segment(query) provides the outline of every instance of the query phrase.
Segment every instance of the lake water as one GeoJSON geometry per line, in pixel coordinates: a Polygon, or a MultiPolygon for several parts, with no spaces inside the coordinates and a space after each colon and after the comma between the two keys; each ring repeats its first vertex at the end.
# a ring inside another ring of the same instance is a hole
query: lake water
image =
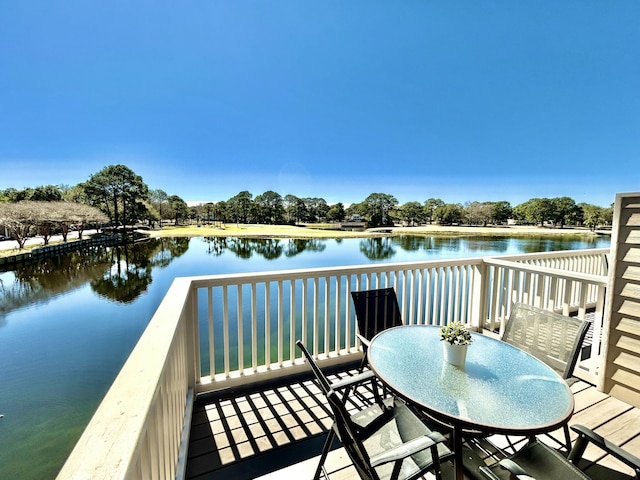
{"type": "Polygon", "coordinates": [[[156,239],[122,247],[96,248],[90,251],[78,252],[0,273],[0,414],[5,415],[0,421],[0,478],[49,479],[56,475],[152,316],[174,278],[180,276],[365,264],[376,262],[396,262],[609,247],[610,238],[573,237],[568,238],[531,237],[527,238],[483,237],[427,237],[406,235],[373,239],[266,240],[228,238],[178,238],[156,239]]]}

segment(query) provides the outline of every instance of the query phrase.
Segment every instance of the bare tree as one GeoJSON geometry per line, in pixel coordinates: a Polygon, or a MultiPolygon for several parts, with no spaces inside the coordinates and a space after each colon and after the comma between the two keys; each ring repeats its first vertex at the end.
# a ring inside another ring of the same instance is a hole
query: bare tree
{"type": "Polygon", "coordinates": [[[3,224],[9,232],[12,238],[17,241],[20,249],[23,249],[29,236],[37,222],[40,210],[39,202],[27,201],[23,201],[15,203],[0,203],[0,224],[3,224]]]}
{"type": "Polygon", "coordinates": [[[95,207],[79,203],[58,201],[23,201],[15,203],[0,203],[0,224],[4,225],[10,233],[13,239],[17,241],[20,249],[24,247],[29,236],[36,231],[42,236],[45,245],[47,245],[54,234],[60,232],[65,243],[70,229],[76,229],[79,233],[79,238],[82,238],[82,232],[89,223],[103,223],[108,221],[108,217],[95,207]]]}

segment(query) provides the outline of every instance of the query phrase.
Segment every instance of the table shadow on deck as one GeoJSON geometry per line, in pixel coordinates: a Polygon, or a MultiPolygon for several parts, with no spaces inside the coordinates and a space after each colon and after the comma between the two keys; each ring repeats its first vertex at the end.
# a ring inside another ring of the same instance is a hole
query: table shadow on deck
{"type": "MultiPolygon", "coordinates": [[[[250,389],[211,394],[198,399],[194,408],[187,466],[187,479],[221,478],[245,479],[254,478],[319,455],[332,422],[329,410],[319,389],[309,375],[286,379],[286,383],[256,385],[250,389]]],[[[373,396],[371,389],[359,387],[357,394],[349,396],[349,403],[354,410],[370,403],[373,396]]],[[[330,378],[345,378],[356,371],[331,373],[330,378]]]]}

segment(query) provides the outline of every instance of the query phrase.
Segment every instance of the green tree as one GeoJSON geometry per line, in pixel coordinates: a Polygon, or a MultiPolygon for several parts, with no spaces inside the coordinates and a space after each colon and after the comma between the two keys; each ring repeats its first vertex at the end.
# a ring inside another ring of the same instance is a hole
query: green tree
{"type": "Polygon", "coordinates": [[[360,217],[364,215],[364,207],[362,203],[351,203],[345,210],[345,217],[349,220],[353,220],[355,216],[360,217]]]}
{"type": "Polygon", "coordinates": [[[335,222],[340,222],[344,221],[345,217],[345,211],[343,203],[338,202],[338,203],[331,205],[327,213],[327,220],[335,222]]]}
{"type": "Polygon", "coordinates": [[[285,212],[287,223],[291,223],[294,224],[309,220],[310,216],[306,200],[303,198],[295,197],[297,196],[289,194],[284,197],[283,205],[285,212]]]}
{"type": "Polygon", "coordinates": [[[15,198],[16,198],[18,194],[18,190],[14,188],[8,188],[4,190],[0,190],[0,203],[3,202],[16,202],[15,198]]]}
{"type": "Polygon", "coordinates": [[[614,209],[614,205],[613,203],[607,208],[603,209],[602,216],[603,216],[603,220],[605,225],[612,226],[613,222],[614,209]]]}
{"type": "Polygon", "coordinates": [[[282,201],[282,206],[284,209],[285,217],[288,223],[298,223],[297,207],[300,200],[297,196],[290,194],[285,195],[282,201]]]}
{"type": "Polygon", "coordinates": [[[214,221],[216,220],[215,215],[215,204],[212,202],[208,202],[203,205],[203,215],[207,223],[208,222],[214,221]]]}
{"type": "Polygon", "coordinates": [[[564,196],[566,197],[558,197],[551,199],[552,209],[552,216],[551,220],[556,224],[560,224],[561,228],[568,224],[575,225],[582,222],[582,210],[575,202],[572,198],[564,196]]]}
{"type": "Polygon", "coordinates": [[[231,216],[231,219],[237,223],[248,223],[253,205],[253,195],[247,191],[241,191],[228,201],[229,212],[231,216]]]}
{"type": "Polygon", "coordinates": [[[83,185],[85,192],[90,203],[106,213],[116,225],[135,222],[143,211],[145,207],[137,200],[144,200],[148,198],[149,189],[140,176],[136,175],[131,169],[123,165],[110,165],[90,177],[83,185]]]}
{"type": "Polygon", "coordinates": [[[69,202],[82,203],[88,204],[89,203],[82,183],[74,186],[62,185],[61,184],[60,188],[62,195],[62,200],[69,202]]]}
{"type": "Polygon", "coordinates": [[[364,200],[363,205],[365,214],[368,219],[369,225],[371,227],[384,226],[391,225],[392,223],[390,214],[393,208],[397,206],[398,202],[396,198],[389,194],[381,193],[372,193],[364,200]]]}
{"type": "Polygon", "coordinates": [[[511,204],[507,201],[499,201],[495,202],[490,202],[493,208],[491,222],[495,224],[501,224],[506,223],[508,219],[512,217],[512,209],[511,204]]]}
{"type": "Polygon", "coordinates": [[[552,201],[548,198],[533,198],[516,206],[513,211],[516,218],[521,222],[531,224],[537,224],[541,226],[547,221],[554,219],[554,207],[552,201]]]}
{"type": "Polygon", "coordinates": [[[63,198],[62,192],[60,188],[52,185],[47,185],[45,186],[39,186],[33,189],[30,196],[29,200],[36,201],[61,201],[63,198]]]}
{"type": "Polygon", "coordinates": [[[172,195],[168,197],[167,201],[169,208],[172,213],[174,220],[175,225],[181,224],[180,222],[189,218],[190,212],[189,208],[185,201],[180,197],[176,195],[172,195]]]}
{"type": "Polygon", "coordinates": [[[411,226],[422,223],[425,218],[425,213],[423,205],[416,201],[411,201],[401,205],[398,209],[398,217],[407,224],[411,226]]]}
{"type": "Polygon", "coordinates": [[[156,189],[149,192],[149,199],[151,204],[155,210],[158,214],[160,225],[161,229],[163,225],[163,221],[167,216],[169,211],[168,200],[169,196],[164,190],[160,189],[156,189]]]}
{"type": "Polygon", "coordinates": [[[305,199],[305,204],[307,216],[306,221],[315,222],[321,222],[325,220],[328,212],[329,211],[329,207],[324,198],[316,197],[310,197],[305,199]]]}
{"type": "Polygon", "coordinates": [[[440,222],[441,224],[450,225],[454,223],[462,223],[464,219],[464,207],[460,204],[444,204],[444,205],[437,207],[433,214],[433,218],[440,222]]]}
{"type": "Polygon", "coordinates": [[[583,217],[582,224],[589,228],[593,231],[600,226],[606,224],[605,217],[605,209],[601,207],[594,205],[586,203],[581,203],[577,205],[582,209],[583,217]]]}
{"type": "Polygon", "coordinates": [[[230,205],[227,201],[219,201],[214,204],[214,207],[212,212],[214,220],[220,223],[226,223],[231,222],[233,218],[230,205]]]}
{"type": "Polygon", "coordinates": [[[431,224],[434,218],[434,213],[437,208],[445,205],[444,200],[434,198],[430,198],[424,202],[424,211],[426,220],[431,224]]]}
{"type": "Polygon", "coordinates": [[[467,222],[471,225],[479,225],[486,226],[492,218],[493,212],[493,206],[487,202],[483,203],[476,201],[467,204],[465,208],[465,215],[467,222]]]}
{"type": "Polygon", "coordinates": [[[284,217],[284,210],[282,197],[276,192],[269,190],[260,195],[255,198],[254,202],[258,215],[258,219],[259,223],[277,224],[283,223],[284,217]]]}

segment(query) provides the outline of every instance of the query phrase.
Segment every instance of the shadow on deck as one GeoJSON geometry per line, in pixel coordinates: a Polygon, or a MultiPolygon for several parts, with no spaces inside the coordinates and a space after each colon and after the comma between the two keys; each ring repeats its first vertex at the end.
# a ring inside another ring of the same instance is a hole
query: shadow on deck
{"type": "MultiPolygon", "coordinates": [[[[254,384],[244,388],[207,395],[198,399],[194,408],[186,478],[195,480],[214,479],[251,479],[263,477],[270,479],[309,479],[313,477],[319,455],[332,422],[329,411],[320,391],[309,375],[288,378],[286,383],[254,384]]],[[[571,387],[575,395],[576,408],[571,423],[584,424],[632,453],[640,452],[640,410],[600,392],[586,382],[577,382],[571,387]]],[[[336,445],[325,463],[331,479],[356,479],[358,476],[344,450],[336,445]]],[[[473,446],[475,451],[481,451],[485,463],[491,464],[509,452],[512,447],[503,436],[494,436],[473,446]]],[[[611,469],[631,475],[631,471],[616,461],[590,448],[584,455],[595,464],[590,474],[596,477],[595,470],[602,470],[603,478],[613,480],[611,469]]],[[[369,401],[374,396],[371,391],[360,387],[357,394],[349,398],[354,409],[369,401]]],[[[562,448],[563,432],[559,430],[542,439],[556,448],[562,448]]],[[[329,371],[331,378],[341,378],[356,373],[353,367],[348,370],[329,371]]],[[[527,439],[516,439],[516,448],[527,439]]]]}

